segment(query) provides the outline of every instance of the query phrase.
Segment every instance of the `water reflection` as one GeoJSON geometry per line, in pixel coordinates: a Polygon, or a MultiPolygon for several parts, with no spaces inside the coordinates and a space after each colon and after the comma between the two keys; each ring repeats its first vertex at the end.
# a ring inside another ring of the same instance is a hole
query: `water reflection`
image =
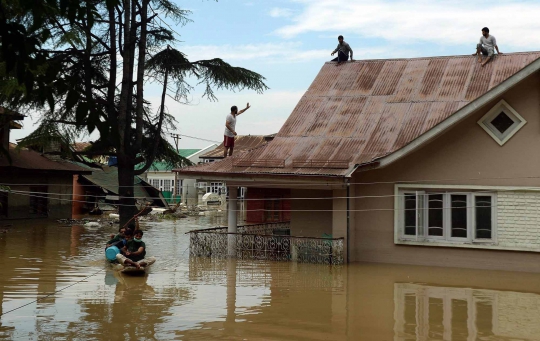
{"type": "Polygon", "coordinates": [[[469,340],[538,339],[540,335],[540,295],[527,293],[466,288],[442,287],[405,283],[396,283],[394,287],[395,316],[395,340],[469,340]]]}
{"type": "MultiPolygon", "coordinates": [[[[213,226],[216,218],[202,217],[163,223],[145,224],[145,240],[152,255],[159,259],[146,277],[125,277],[109,269],[101,272],[64,291],[0,318],[0,340],[90,339],[95,340],[421,340],[540,340],[540,274],[372,264],[353,264],[349,266],[333,267],[324,265],[226,259],[189,258],[187,250],[190,240],[184,233],[202,223],[213,226]]],[[[115,228],[106,226],[91,230],[82,226],[63,227],[53,223],[40,225],[32,224],[18,226],[0,237],[0,312],[5,312],[83,279],[105,266],[102,243],[115,228]]]]}

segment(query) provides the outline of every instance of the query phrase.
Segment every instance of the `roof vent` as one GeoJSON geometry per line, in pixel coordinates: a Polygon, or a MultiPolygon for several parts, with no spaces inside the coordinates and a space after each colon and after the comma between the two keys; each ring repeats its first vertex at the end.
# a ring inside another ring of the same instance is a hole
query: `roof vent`
{"type": "Polygon", "coordinates": [[[524,118],[519,115],[506,101],[502,100],[498,103],[479,120],[478,123],[499,145],[503,145],[527,123],[524,118]]]}

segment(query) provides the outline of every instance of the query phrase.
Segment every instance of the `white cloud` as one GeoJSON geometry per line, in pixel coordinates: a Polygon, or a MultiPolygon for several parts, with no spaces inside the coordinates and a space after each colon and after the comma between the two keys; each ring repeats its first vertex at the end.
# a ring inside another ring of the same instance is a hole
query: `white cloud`
{"type": "Polygon", "coordinates": [[[335,32],[348,36],[352,35],[383,39],[395,43],[430,42],[436,45],[449,45],[469,43],[474,47],[480,35],[480,31],[483,26],[489,26],[502,51],[508,46],[529,50],[540,47],[540,37],[537,33],[540,29],[540,22],[537,15],[540,11],[540,1],[523,1],[519,3],[511,0],[493,1],[473,1],[451,0],[440,1],[414,0],[359,0],[355,1],[345,0],[296,0],[305,6],[303,11],[292,19],[293,23],[280,28],[275,32],[283,37],[290,38],[303,33],[322,32],[335,32]]]}
{"type": "Polygon", "coordinates": [[[278,18],[281,17],[288,17],[292,16],[293,12],[292,10],[288,8],[283,8],[275,7],[270,10],[269,15],[272,17],[278,18]]]}
{"type": "Polygon", "coordinates": [[[219,57],[226,61],[240,61],[257,59],[261,59],[267,62],[304,62],[308,60],[319,59],[324,60],[328,56],[328,51],[324,50],[303,50],[301,43],[295,42],[284,42],[282,43],[267,43],[236,45],[194,45],[182,47],[182,51],[187,54],[190,60],[206,59],[219,57]]]}

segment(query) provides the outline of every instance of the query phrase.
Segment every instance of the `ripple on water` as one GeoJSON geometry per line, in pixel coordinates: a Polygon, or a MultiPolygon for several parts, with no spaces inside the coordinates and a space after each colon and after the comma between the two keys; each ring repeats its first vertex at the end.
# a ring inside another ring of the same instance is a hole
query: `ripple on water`
{"type": "Polygon", "coordinates": [[[124,276],[109,268],[103,256],[103,245],[115,228],[106,225],[92,230],[80,226],[62,227],[53,222],[34,222],[30,225],[17,226],[17,232],[3,235],[0,247],[0,310],[4,312],[29,303],[28,306],[0,318],[0,340],[84,340],[236,340],[243,339],[266,340],[422,340],[435,339],[540,340],[540,275],[439,268],[365,264],[336,267],[321,265],[234,260],[218,260],[189,257],[189,237],[184,233],[195,228],[212,227],[223,217],[205,217],[143,224],[149,254],[158,258],[147,275],[138,277],[124,276]],[[58,290],[62,291],[34,304],[35,299],[58,290]],[[67,289],[61,290],[78,281],[82,281],[67,289]]]}

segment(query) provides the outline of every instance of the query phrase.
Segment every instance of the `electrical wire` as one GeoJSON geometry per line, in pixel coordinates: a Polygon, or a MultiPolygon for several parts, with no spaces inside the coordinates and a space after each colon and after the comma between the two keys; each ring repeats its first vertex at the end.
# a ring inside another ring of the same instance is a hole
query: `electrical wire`
{"type": "Polygon", "coordinates": [[[90,278],[96,275],[106,269],[107,269],[108,265],[98,271],[89,275],[86,277],[78,281],[71,284],[51,293],[44,296],[33,301],[5,312],[3,312],[0,316],[0,317],[12,312],[20,309],[27,306],[38,302],[42,300],[52,296],[69,288],[90,278]]]}
{"type": "MultiPolygon", "coordinates": [[[[298,210],[288,209],[237,209],[232,210],[228,208],[227,211],[242,212],[309,212],[353,212],[392,211],[415,210],[428,210],[433,208],[426,207],[424,208],[404,209],[400,208],[391,208],[369,209],[359,209],[351,210],[343,209],[339,210],[335,209],[302,209],[298,210]]],[[[69,199],[51,198],[47,196],[43,196],[28,194],[16,193],[19,195],[27,196],[31,197],[48,199],[61,201],[78,202],[84,203],[95,204],[95,201],[85,201],[69,199]]],[[[479,208],[498,207],[496,206],[489,206],[461,206],[457,208],[479,208]]],[[[118,206],[133,207],[133,205],[115,204],[113,206],[118,206]]],[[[441,210],[446,208],[440,208],[441,210]]]]}
{"type": "MultiPolygon", "coordinates": [[[[356,199],[389,198],[407,196],[411,194],[406,193],[404,194],[372,195],[346,196],[315,197],[277,197],[249,198],[237,199],[244,201],[278,200],[322,200],[345,199],[356,199]]],[[[12,190],[8,192],[16,194],[44,195],[65,196],[73,196],[73,194],[69,193],[42,192],[12,190]]],[[[445,194],[459,194],[465,193],[462,191],[449,190],[451,191],[432,191],[416,194],[419,196],[440,195],[445,194]]],[[[146,199],[148,200],[152,199],[157,200],[164,199],[161,197],[139,197],[135,196],[131,197],[114,195],[116,197],[121,198],[146,199]]],[[[529,191],[535,190],[540,192],[540,188],[536,187],[520,187],[520,190],[529,191]]],[[[487,189],[485,190],[475,190],[474,193],[493,193],[496,191],[487,189]]],[[[496,192],[510,192],[515,191],[515,189],[497,189],[496,192]]],[[[100,197],[102,196],[90,195],[80,195],[78,196],[93,197],[100,197]]],[[[412,189],[408,192],[417,192],[412,189]]]]}

